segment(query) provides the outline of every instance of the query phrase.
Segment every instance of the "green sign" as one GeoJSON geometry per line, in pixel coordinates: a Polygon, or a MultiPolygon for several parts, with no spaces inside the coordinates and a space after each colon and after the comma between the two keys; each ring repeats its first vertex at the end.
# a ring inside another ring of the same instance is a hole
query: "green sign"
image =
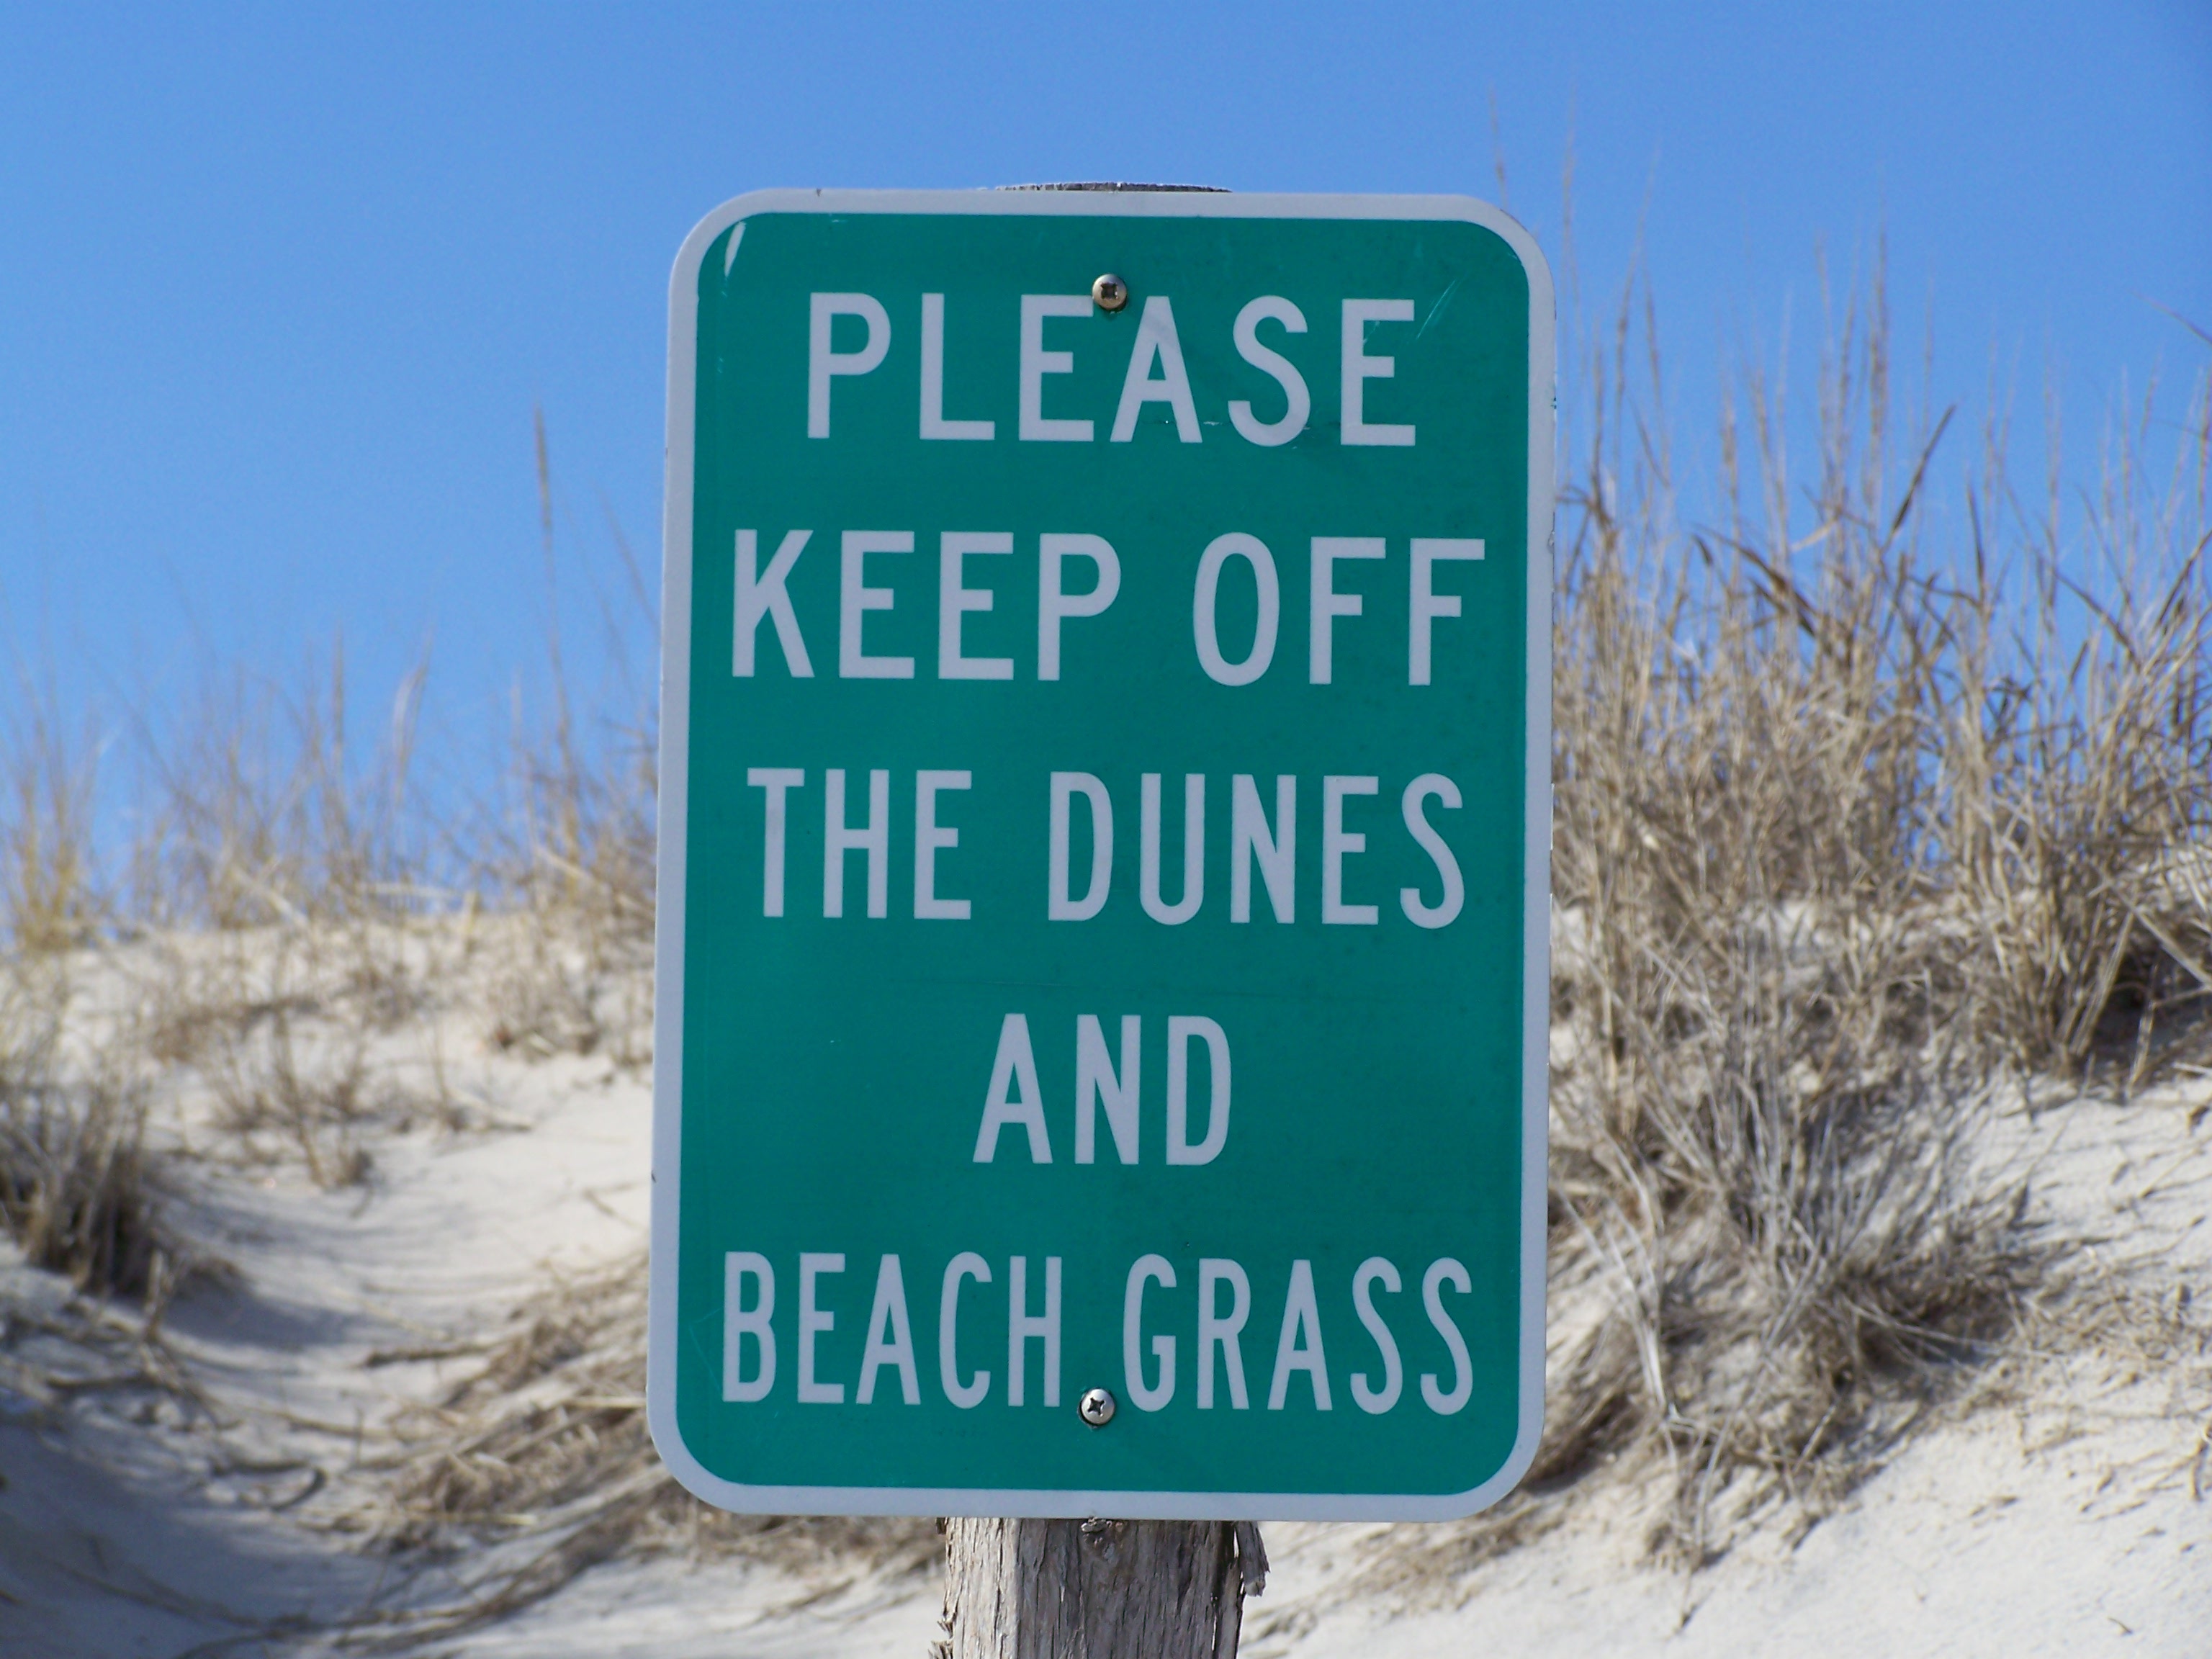
{"type": "Polygon", "coordinates": [[[1543,1376],[1552,301],[1546,265],[1525,231],[1465,198],[1027,191],[969,193],[766,192],[727,204],[685,243],[672,290],[650,1400],[656,1443],[693,1492],[737,1510],[1225,1518],[1440,1518],[1468,1513],[1508,1492],[1534,1452],[1543,1376]]]}

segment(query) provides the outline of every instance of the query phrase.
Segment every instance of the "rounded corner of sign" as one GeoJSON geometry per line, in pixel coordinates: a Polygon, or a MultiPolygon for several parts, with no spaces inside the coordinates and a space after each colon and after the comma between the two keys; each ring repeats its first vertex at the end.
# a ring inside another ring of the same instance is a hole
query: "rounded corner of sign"
{"type": "Polygon", "coordinates": [[[1540,324],[1542,333],[1548,337],[1556,318],[1555,292],[1548,261],[1534,235],[1510,216],[1500,214],[1511,234],[1499,233],[1518,258],[1528,286],[1532,324],[1540,324]]]}
{"type": "Polygon", "coordinates": [[[765,189],[744,193],[726,200],[708,212],[692,228],[679,247],[672,274],[672,290],[679,293],[696,276],[708,250],[720,235],[759,213],[773,210],[794,193],[784,189],[765,189]]]}
{"type": "Polygon", "coordinates": [[[1468,1490],[1432,1499],[1419,1518],[1432,1522],[1467,1519],[1493,1506],[1515,1492],[1533,1465],[1540,1440],[1541,1414],[1540,1406],[1503,1463],[1490,1477],[1468,1490]]]}
{"type": "Polygon", "coordinates": [[[672,1392],[653,1388],[649,1380],[647,1403],[647,1421],[649,1437],[665,1467],[680,1486],[693,1496],[718,1507],[726,1507],[726,1483],[701,1465],[684,1443],[676,1419],[672,1392]]]}
{"type": "Polygon", "coordinates": [[[1540,1447],[1544,1424],[1544,1403],[1540,1391],[1525,1417],[1515,1443],[1502,1467],[1486,1481],[1463,1498],[1477,1500],[1463,1514],[1471,1514],[1503,1499],[1518,1486],[1534,1463],[1540,1447]]]}
{"type": "Polygon", "coordinates": [[[1455,193],[1437,198],[1454,210],[1454,216],[1493,232],[1514,251],[1529,284],[1532,313],[1549,324],[1554,313],[1554,289],[1548,261],[1533,232],[1514,215],[1501,205],[1467,195],[1455,193]]]}

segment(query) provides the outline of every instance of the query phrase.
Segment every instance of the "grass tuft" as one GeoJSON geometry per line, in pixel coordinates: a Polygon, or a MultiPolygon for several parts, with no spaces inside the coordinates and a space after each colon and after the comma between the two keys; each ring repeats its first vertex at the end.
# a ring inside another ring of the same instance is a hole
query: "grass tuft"
{"type": "Polygon", "coordinates": [[[466,1557],[486,1546],[511,1546],[491,1572],[475,1575],[467,1595],[437,1615],[441,1632],[470,1628],[549,1595],[587,1567],[616,1553],[679,1552],[735,1556],[848,1583],[867,1572],[920,1571],[938,1560],[941,1545],[935,1522],[906,1518],[737,1516],[710,1509],[678,1487],[663,1468],[644,1421],[646,1259],[641,1250],[596,1273],[558,1277],[520,1310],[439,1400],[404,1416],[398,1428],[403,1449],[386,1462],[386,1498],[367,1521],[386,1546],[450,1559],[466,1557]]]}
{"type": "Polygon", "coordinates": [[[1900,1433],[2085,1300],[2075,1245],[2029,1224],[2026,1182],[1992,1153],[1998,1094],[2045,1076],[2127,1095],[2212,1048],[2212,640],[2207,637],[2205,472],[2212,378],[2201,381],[2175,471],[2148,477],[2142,430],[2117,436],[2111,471],[2074,514],[2019,500],[1995,435],[1959,490],[1964,536],[1952,535],[1930,503],[1948,415],[1898,445],[1880,270],[1849,307],[1821,384],[1814,465],[1793,473],[1784,408],[1751,375],[1719,434],[1713,522],[1686,524],[1667,445],[1656,433],[1657,357],[1630,301],[1586,367],[1593,422],[1563,497],[1555,647],[1553,1303],[1548,1427],[1528,1486],[1500,1510],[1413,1548],[1435,1570],[1474,1559],[1562,1516],[1558,1494],[1610,1468],[1662,1492],[1650,1540],[1667,1558],[1699,1565],[1754,1524],[1809,1525],[1878,1464],[1900,1433]],[[2074,568],[2084,544],[2102,574],[2074,568]]]}
{"type": "Polygon", "coordinates": [[[103,1067],[67,1075],[58,1055],[67,1000],[66,981],[47,963],[46,972],[0,974],[0,1221],[33,1266],[64,1274],[78,1290],[96,1296],[164,1293],[183,1257],[161,1218],[158,1182],[146,1144],[147,1103],[144,1088],[125,1075],[103,1067]]]}

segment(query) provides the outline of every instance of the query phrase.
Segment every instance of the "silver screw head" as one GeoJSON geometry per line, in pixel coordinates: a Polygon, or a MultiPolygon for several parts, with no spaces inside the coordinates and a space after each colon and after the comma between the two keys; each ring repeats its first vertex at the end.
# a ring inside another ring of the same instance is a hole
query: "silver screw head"
{"type": "MultiPolygon", "coordinates": [[[[1118,312],[1127,305],[1128,295],[1127,287],[1117,276],[1109,273],[1098,276],[1091,286],[1091,295],[1098,308],[1109,313],[1118,312]]],[[[1109,1403],[1108,1415],[1112,1414],[1109,1403]]]]}
{"type": "Polygon", "coordinates": [[[1103,1427],[1113,1419],[1117,1407],[1115,1395],[1105,1389],[1094,1387],[1085,1391],[1079,1402],[1079,1412],[1083,1420],[1092,1427],[1103,1427]]]}

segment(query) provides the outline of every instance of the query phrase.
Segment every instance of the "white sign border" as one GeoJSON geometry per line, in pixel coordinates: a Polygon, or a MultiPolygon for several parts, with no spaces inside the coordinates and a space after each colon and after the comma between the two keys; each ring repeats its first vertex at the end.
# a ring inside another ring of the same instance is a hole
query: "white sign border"
{"type": "Polygon", "coordinates": [[[1510,1493],[1534,1460],[1541,1428],[1544,1386],[1549,976],[1550,717],[1554,415],[1554,301],[1549,268],[1532,235],[1502,210],[1467,197],[1440,195],[1329,195],[1041,189],[973,191],[766,190],[736,197],[705,216],[682,245],[671,279],[656,896],[653,1137],[650,1246],[647,1415],[654,1446],[679,1483],[702,1500],[732,1512],[1219,1520],[1441,1521],[1470,1516],[1510,1493]],[[677,1427],[675,1399],[686,816],[697,276],[708,248],[721,234],[755,215],[790,213],[1459,221],[1496,233],[1518,256],[1529,287],[1527,659],[1530,688],[1526,737],[1524,881],[1522,1291],[1519,1430],[1504,1466],[1476,1488],[1454,1494],[1229,1492],[770,1486],[730,1482],[707,1470],[688,1450],[677,1427]]]}

